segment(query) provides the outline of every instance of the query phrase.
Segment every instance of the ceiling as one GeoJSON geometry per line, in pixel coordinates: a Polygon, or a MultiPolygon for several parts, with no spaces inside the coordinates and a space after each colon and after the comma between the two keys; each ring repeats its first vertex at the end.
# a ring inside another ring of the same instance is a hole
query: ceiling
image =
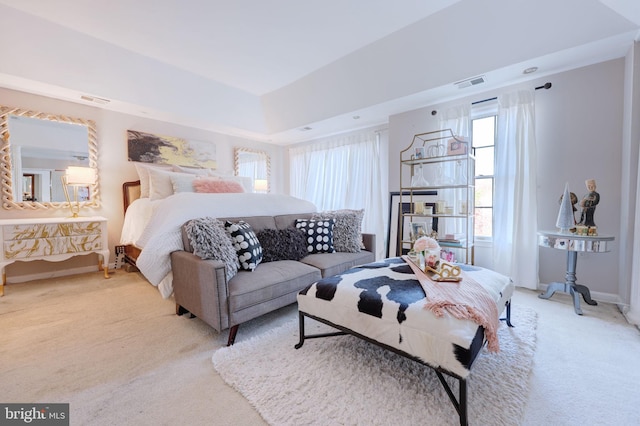
{"type": "Polygon", "coordinates": [[[387,122],[390,115],[442,101],[626,55],[640,31],[640,7],[635,0],[499,0],[480,2],[476,0],[315,0],[233,0],[55,0],[0,0],[0,34],[5,42],[0,48],[0,86],[98,106],[103,108],[277,144],[287,144],[387,122]],[[487,83],[461,90],[452,83],[483,74],[487,83]],[[523,76],[523,69],[538,66],[538,72],[523,76]]]}

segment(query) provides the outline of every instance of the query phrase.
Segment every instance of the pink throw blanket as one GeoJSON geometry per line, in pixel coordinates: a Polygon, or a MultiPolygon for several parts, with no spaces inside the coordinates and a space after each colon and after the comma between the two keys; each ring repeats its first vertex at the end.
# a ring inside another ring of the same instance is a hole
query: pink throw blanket
{"type": "Polygon", "coordinates": [[[438,282],[433,280],[406,256],[402,256],[403,260],[411,266],[426,295],[427,302],[423,308],[431,310],[438,317],[442,317],[446,312],[458,319],[466,319],[471,320],[484,328],[489,352],[499,352],[499,346],[497,332],[499,321],[497,305],[488,292],[476,281],[463,271],[461,272],[462,282],[438,282]]]}

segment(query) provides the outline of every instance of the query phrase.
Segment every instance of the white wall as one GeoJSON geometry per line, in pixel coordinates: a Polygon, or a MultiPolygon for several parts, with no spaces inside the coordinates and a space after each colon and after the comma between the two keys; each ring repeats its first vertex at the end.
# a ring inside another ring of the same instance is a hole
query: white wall
{"type": "MultiPolygon", "coordinates": [[[[619,241],[620,224],[623,109],[623,91],[624,59],[618,59],[546,77],[522,84],[480,94],[450,102],[430,106],[390,117],[389,130],[389,187],[392,192],[399,187],[399,152],[410,144],[414,134],[437,129],[439,115],[432,115],[433,110],[442,110],[450,105],[481,100],[516,89],[537,87],[548,81],[553,85],[550,90],[536,90],[536,133],[538,157],[538,224],[531,224],[539,229],[554,229],[559,207],[558,200],[567,181],[570,189],[581,198],[586,192],[584,181],[589,178],[595,178],[601,198],[594,217],[599,233],[613,235],[619,241]]],[[[615,243],[613,252],[600,254],[580,254],[578,261],[577,272],[578,282],[588,286],[596,298],[618,301],[618,264],[619,250],[615,243]]],[[[542,284],[565,280],[566,258],[563,253],[551,249],[539,248],[539,277],[542,284]]],[[[489,249],[477,247],[476,263],[491,268],[489,249]]]]}
{"type": "MultiPolygon", "coordinates": [[[[111,253],[111,264],[114,260],[114,246],[119,243],[120,233],[124,216],[123,211],[122,184],[126,181],[138,180],[134,165],[128,161],[127,148],[127,130],[137,130],[201,141],[210,142],[216,145],[218,169],[222,171],[234,171],[233,147],[250,147],[267,152],[271,157],[272,192],[283,192],[283,148],[278,146],[192,128],[99,109],[97,108],[7,89],[0,88],[0,104],[54,114],[60,114],[94,120],[96,122],[98,137],[98,161],[101,207],[95,210],[82,209],[82,215],[99,215],[108,218],[109,246],[111,253]]],[[[63,270],[96,265],[93,255],[75,257],[63,262],[52,263],[42,262],[17,262],[7,267],[7,279],[9,283],[23,280],[51,273],[59,274],[63,270]]],[[[64,217],[69,215],[69,210],[8,210],[0,209],[0,218],[55,217],[64,217]]]]}

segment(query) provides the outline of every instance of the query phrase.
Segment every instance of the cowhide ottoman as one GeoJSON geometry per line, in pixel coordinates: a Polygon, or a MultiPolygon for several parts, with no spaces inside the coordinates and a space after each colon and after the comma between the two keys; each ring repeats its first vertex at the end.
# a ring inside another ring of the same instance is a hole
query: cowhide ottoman
{"type": "MultiPolygon", "coordinates": [[[[300,292],[297,297],[299,310],[300,340],[295,347],[299,349],[306,339],[348,334],[354,335],[433,368],[441,381],[460,417],[460,424],[467,425],[467,395],[466,380],[474,360],[486,342],[485,329],[473,321],[457,319],[447,314],[439,317],[424,307],[427,301],[423,288],[410,266],[401,258],[390,258],[377,262],[355,267],[341,274],[318,281],[300,292]],[[305,335],[304,328],[305,317],[309,317],[340,330],[333,333],[305,335]],[[459,395],[457,399],[442,375],[446,374],[459,380],[459,395]]],[[[481,285],[496,303],[498,315],[506,309],[506,321],[510,325],[510,300],[515,287],[509,278],[490,270],[470,265],[460,265],[463,274],[481,285]]],[[[461,283],[446,283],[446,285],[465,285],[464,277],[461,283]]]]}

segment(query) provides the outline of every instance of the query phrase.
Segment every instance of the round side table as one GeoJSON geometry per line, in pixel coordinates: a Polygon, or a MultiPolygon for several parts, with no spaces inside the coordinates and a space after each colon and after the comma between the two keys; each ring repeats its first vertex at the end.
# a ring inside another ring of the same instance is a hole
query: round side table
{"type": "Polygon", "coordinates": [[[538,246],[567,251],[567,268],[564,283],[558,282],[550,283],[545,293],[538,296],[543,299],[549,299],[557,291],[561,291],[572,295],[576,314],[582,315],[583,313],[580,307],[580,296],[581,294],[585,302],[590,305],[597,305],[597,302],[591,299],[590,292],[588,287],[576,283],[576,274],[577,256],[578,252],[584,252],[601,253],[610,251],[610,242],[614,241],[614,237],[605,235],[588,236],[565,233],[561,233],[557,231],[538,231],[538,246]]]}

